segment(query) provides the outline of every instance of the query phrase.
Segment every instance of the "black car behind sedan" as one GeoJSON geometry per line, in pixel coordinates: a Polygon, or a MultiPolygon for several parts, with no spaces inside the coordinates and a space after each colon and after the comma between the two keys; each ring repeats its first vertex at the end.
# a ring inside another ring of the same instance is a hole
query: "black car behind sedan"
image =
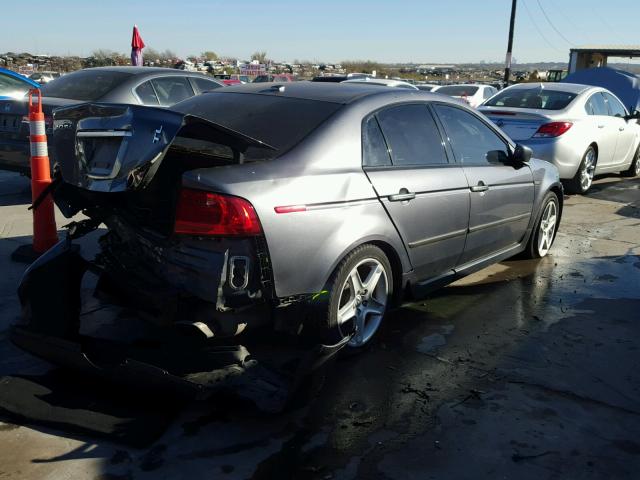
{"type": "MultiPolygon", "coordinates": [[[[76,71],[60,77],[42,86],[43,106],[48,136],[52,133],[52,110],[58,107],[85,102],[101,102],[135,104],[166,107],[206,91],[221,87],[222,84],[203,74],[165,68],[137,67],[100,67],[76,71]]],[[[0,100],[0,169],[11,170],[28,174],[30,171],[29,148],[28,97],[18,100],[0,100]]],[[[49,155],[53,165],[56,161],[56,152],[49,144],[49,155]]]]}

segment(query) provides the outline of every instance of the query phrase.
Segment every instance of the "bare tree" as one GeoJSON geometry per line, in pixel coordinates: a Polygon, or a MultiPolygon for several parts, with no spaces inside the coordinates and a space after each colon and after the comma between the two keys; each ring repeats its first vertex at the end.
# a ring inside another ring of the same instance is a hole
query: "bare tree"
{"type": "Polygon", "coordinates": [[[267,52],[265,51],[255,51],[251,56],[251,60],[257,60],[260,64],[264,64],[267,63],[267,52]]]}
{"type": "Polygon", "coordinates": [[[145,62],[150,62],[155,64],[160,62],[161,60],[161,53],[158,51],[150,47],[148,47],[144,49],[144,58],[145,62]]]}

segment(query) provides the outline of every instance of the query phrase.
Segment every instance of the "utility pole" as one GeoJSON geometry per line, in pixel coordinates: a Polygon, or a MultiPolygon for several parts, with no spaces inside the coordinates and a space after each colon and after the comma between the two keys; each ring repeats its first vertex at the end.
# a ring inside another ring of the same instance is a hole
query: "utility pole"
{"type": "Polygon", "coordinates": [[[508,42],[508,46],[506,56],[505,76],[504,77],[505,86],[508,86],[510,77],[512,60],[512,52],[513,42],[514,26],[516,14],[516,10],[517,0],[512,0],[512,7],[511,12],[509,33],[508,42]]]}

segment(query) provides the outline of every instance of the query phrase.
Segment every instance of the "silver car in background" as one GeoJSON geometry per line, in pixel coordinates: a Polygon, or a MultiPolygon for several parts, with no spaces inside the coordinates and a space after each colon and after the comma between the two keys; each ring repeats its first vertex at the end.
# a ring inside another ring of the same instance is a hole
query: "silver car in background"
{"type": "Polygon", "coordinates": [[[486,266],[521,253],[533,259],[549,253],[562,215],[563,191],[555,166],[531,157],[530,149],[515,144],[481,114],[446,97],[416,90],[377,87],[369,85],[299,82],[290,84],[252,84],[221,89],[184,101],[169,110],[131,105],[89,104],[68,107],[55,112],[55,143],[64,153],[55,200],[66,217],[81,211],[89,218],[72,228],[72,239],[104,224],[108,228],[100,240],[100,254],[93,260],[82,260],[72,240],[61,242],[30,267],[19,290],[26,318],[13,332],[14,343],[42,355],[43,333],[79,337],[75,326],[83,308],[76,291],[86,270],[99,277],[93,298],[118,300],[168,328],[187,323],[224,351],[245,340],[248,332],[265,328],[282,336],[357,349],[370,343],[389,308],[400,303],[406,294],[416,298],[486,266]],[[62,304],[55,298],[73,299],[62,304]]]}
{"type": "Polygon", "coordinates": [[[498,92],[497,88],[489,85],[471,84],[461,84],[457,85],[451,85],[441,86],[433,90],[432,91],[455,98],[463,102],[472,107],[476,108],[484,102],[498,92]]]}
{"type": "Polygon", "coordinates": [[[400,80],[391,79],[387,79],[372,77],[365,77],[361,78],[353,78],[345,80],[339,83],[354,84],[365,84],[373,86],[384,86],[414,90],[419,90],[416,86],[408,82],[400,80]]]}
{"type": "Polygon", "coordinates": [[[504,89],[484,103],[479,109],[514,140],[531,148],[536,157],[549,161],[557,166],[568,193],[585,194],[591,186],[594,175],[606,173],[621,172],[629,176],[640,175],[640,127],[637,113],[631,115],[616,96],[606,89],[575,84],[561,83],[517,84],[504,89]]]}

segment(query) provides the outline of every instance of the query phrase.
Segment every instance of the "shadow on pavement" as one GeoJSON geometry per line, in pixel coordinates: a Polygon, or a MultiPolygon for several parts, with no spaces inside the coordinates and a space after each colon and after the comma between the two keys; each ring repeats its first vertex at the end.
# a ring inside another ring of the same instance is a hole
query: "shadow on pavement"
{"type": "Polygon", "coordinates": [[[0,418],[13,423],[23,423],[53,427],[67,433],[102,437],[114,442],[141,448],[149,445],[159,438],[178,413],[183,403],[167,397],[148,396],[103,382],[96,378],[88,378],[77,373],[56,368],[42,375],[11,375],[0,377],[0,418]]]}
{"type": "Polygon", "coordinates": [[[615,175],[599,177],[604,180],[608,179],[612,181],[597,182],[593,184],[586,196],[592,198],[623,203],[636,203],[636,206],[640,206],[640,178],[626,178],[615,175]]]}

